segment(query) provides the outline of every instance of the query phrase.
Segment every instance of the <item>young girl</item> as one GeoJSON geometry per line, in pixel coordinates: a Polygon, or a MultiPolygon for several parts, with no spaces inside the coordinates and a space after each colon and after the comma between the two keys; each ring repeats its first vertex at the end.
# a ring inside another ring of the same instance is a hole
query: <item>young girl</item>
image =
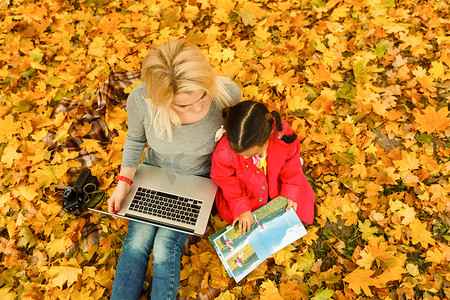
{"type": "Polygon", "coordinates": [[[252,211],[265,204],[271,199],[282,196],[288,199],[286,210],[293,208],[302,221],[311,224],[314,216],[314,194],[310,185],[302,171],[302,166],[300,160],[300,145],[293,130],[286,121],[282,120],[277,112],[269,112],[265,105],[254,101],[244,101],[223,110],[226,134],[219,142],[213,154],[211,173],[211,177],[219,187],[216,199],[216,205],[221,218],[231,224],[239,223],[239,231],[244,233],[249,230],[253,222],[252,211]]]}

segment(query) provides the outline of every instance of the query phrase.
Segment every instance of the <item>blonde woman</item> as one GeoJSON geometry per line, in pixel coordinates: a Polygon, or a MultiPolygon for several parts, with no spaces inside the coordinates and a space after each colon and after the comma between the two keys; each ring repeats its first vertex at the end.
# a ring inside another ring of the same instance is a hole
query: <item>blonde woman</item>
{"type": "MultiPolygon", "coordinates": [[[[240,102],[241,94],[237,84],[227,78],[218,76],[203,53],[195,46],[183,40],[174,40],[156,47],[149,51],[143,62],[141,78],[143,82],[132,91],[127,99],[128,127],[118,184],[107,203],[109,212],[114,213],[119,210],[122,201],[128,192],[143,152],[145,149],[145,163],[169,169],[178,173],[201,175],[208,175],[210,171],[212,153],[215,147],[215,134],[222,124],[221,108],[240,102]]],[[[180,260],[183,246],[188,236],[183,233],[142,223],[130,221],[127,234],[116,270],[111,299],[139,299],[147,268],[150,254],[153,250],[153,272],[151,296],[155,300],[176,299],[180,278],[180,260]]]]}

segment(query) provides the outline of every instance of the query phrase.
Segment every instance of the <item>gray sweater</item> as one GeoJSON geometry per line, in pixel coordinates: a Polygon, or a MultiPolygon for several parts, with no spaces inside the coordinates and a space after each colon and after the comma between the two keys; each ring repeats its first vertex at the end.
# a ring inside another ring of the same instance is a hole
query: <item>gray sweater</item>
{"type": "MultiPolygon", "coordinates": [[[[150,118],[145,100],[147,86],[143,83],[133,89],[127,100],[128,126],[127,135],[123,151],[122,163],[121,167],[129,167],[136,168],[140,162],[144,148],[147,161],[152,165],[161,167],[178,173],[200,175],[209,173],[211,165],[211,157],[216,145],[215,138],[216,133],[223,123],[222,116],[214,101],[207,115],[201,120],[193,124],[177,126],[172,126],[172,141],[168,141],[157,137],[154,130],[150,125],[150,118]],[[145,148],[147,142],[149,147],[145,148]]],[[[241,93],[239,88],[236,83],[233,82],[225,87],[236,104],[240,101],[241,93]]]]}

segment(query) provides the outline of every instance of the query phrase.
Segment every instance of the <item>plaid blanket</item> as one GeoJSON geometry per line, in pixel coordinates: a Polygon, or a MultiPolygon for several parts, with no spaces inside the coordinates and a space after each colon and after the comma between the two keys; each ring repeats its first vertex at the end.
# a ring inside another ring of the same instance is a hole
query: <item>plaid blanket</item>
{"type": "MultiPolygon", "coordinates": [[[[80,146],[84,139],[95,139],[102,143],[110,143],[115,134],[109,130],[104,120],[106,110],[116,105],[126,107],[127,94],[123,90],[130,86],[135,80],[140,78],[140,71],[124,72],[111,71],[109,77],[99,89],[97,96],[97,103],[92,107],[83,106],[79,101],[70,99],[64,97],[55,108],[51,117],[53,118],[59,113],[66,113],[69,118],[73,120],[72,125],[68,132],[69,136],[64,142],[54,141],[56,137],[56,133],[52,131],[49,132],[44,140],[51,150],[61,151],[65,149],[78,152],[77,161],[81,162],[81,166],[77,168],[73,168],[69,170],[72,173],[76,173],[85,168],[89,168],[97,158],[80,146]],[[76,128],[87,123],[91,124],[91,128],[89,132],[81,137],[76,128]]],[[[99,243],[100,239],[100,227],[96,224],[86,224],[81,231],[81,238],[79,242],[73,245],[66,251],[66,255],[68,256],[75,251],[87,251],[87,246],[99,243]],[[80,249],[80,245],[85,245],[84,249],[80,249]]],[[[207,294],[199,294],[197,298],[199,300],[215,299],[222,291],[210,288],[207,294]]],[[[190,236],[183,247],[183,255],[189,255],[190,251],[190,245],[198,242],[199,237],[194,236],[190,236]]],[[[180,289],[186,283],[181,282],[180,289]]],[[[181,300],[185,298],[179,298],[181,300]]]]}
{"type": "Polygon", "coordinates": [[[77,168],[72,168],[68,171],[72,173],[76,173],[85,168],[92,166],[97,157],[87,152],[85,148],[80,147],[84,139],[95,139],[102,143],[109,143],[113,137],[113,133],[109,130],[103,118],[107,109],[116,105],[126,106],[126,102],[127,96],[123,90],[131,85],[133,81],[140,77],[140,71],[124,72],[111,71],[109,77],[99,89],[97,96],[97,103],[92,107],[83,106],[81,102],[64,97],[55,108],[51,117],[53,118],[59,113],[66,113],[68,117],[74,121],[69,129],[69,137],[63,142],[55,141],[56,133],[50,130],[44,140],[50,149],[75,151],[80,154],[75,160],[81,162],[81,166],[77,168]],[[76,128],[87,123],[91,124],[91,129],[85,136],[79,136],[76,128]]]}

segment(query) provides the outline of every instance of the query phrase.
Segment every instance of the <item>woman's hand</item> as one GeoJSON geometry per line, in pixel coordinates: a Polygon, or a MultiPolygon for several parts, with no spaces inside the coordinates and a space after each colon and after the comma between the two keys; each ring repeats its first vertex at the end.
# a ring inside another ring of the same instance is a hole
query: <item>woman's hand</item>
{"type": "MultiPolygon", "coordinates": [[[[111,196],[108,200],[108,212],[111,213],[116,214],[120,209],[120,207],[121,203],[129,191],[131,187],[129,183],[123,181],[119,181],[114,191],[111,196]]],[[[117,216],[113,218],[117,219],[117,216]]]]}
{"type": "Polygon", "coordinates": [[[239,222],[239,226],[238,226],[240,234],[241,233],[245,233],[250,230],[251,227],[253,223],[253,215],[250,210],[243,213],[242,213],[233,221],[232,226],[233,226],[237,223],[235,222],[239,222]]]}
{"type": "Polygon", "coordinates": [[[288,211],[292,208],[294,208],[294,211],[298,210],[297,209],[297,204],[298,206],[297,202],[293,201],[294,200],[287,199],[287,204],[286,211],[288,211]]]}

